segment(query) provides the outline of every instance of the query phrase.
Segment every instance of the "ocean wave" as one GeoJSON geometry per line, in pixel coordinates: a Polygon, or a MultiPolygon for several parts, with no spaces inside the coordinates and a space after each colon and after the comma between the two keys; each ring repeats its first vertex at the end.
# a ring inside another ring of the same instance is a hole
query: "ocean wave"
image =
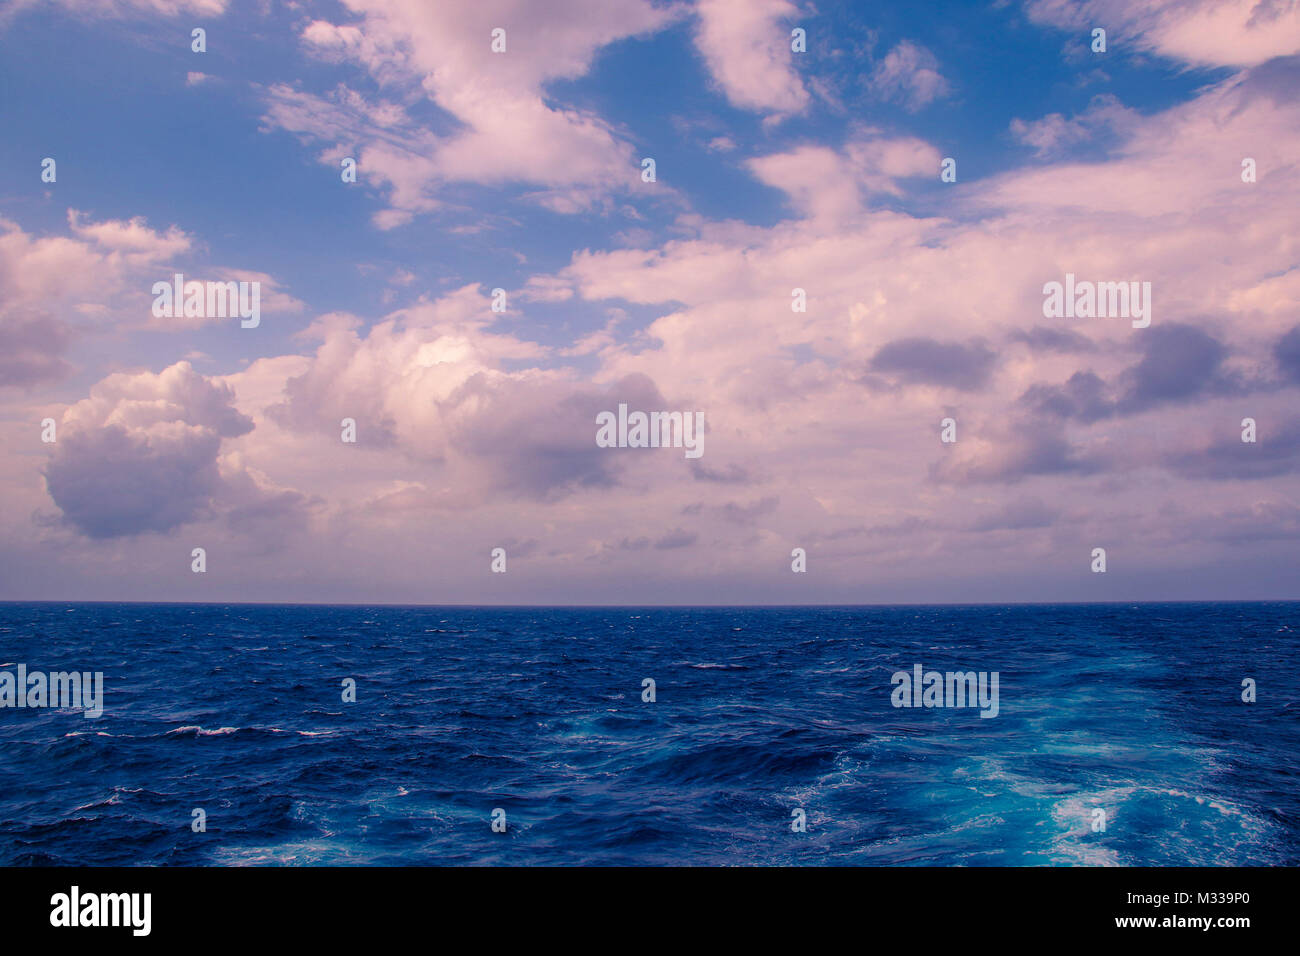
{"type": "Polygon", "coordinates": [[[1245,706],[1233,675],[1292,674],[1300,667],[1300,646],[1275,635],[1294,624],[1294,606],[1095,607],[637,610],[632,633],[626,611],[593,609],[235,608],[165,605],[130,609],[148,623],[126,647],[109,621],[130,619],[118,610],[0,604],[7,656],[52,667],[51,657],[104,669],[111,710],[95,721],[51,709],[3,712],[0,768],[15,785],[0,796],[0,811],[13,837],[0,861],[93,865],[504,863],[526,864],[1265,865],[1300,865],[1300,801],[1290,771],[1300,746],[1299,696],[1283,684],[1245,706]],[[974,708],[894,708],[890,672],[917,664],[1002,672],[1000,714],[984,720],[974,708]],[[276,648],[275,662],[249,675],[240,663],[243,646],[276,648]],[[195,838],[188,817],[203,807],[217,839],[195,838]],[[365,676],[355,704],[340,701],[339,679],[365,676]],[[491,836],[489,814],[498,806],[509,813],[508,835],[491,836]],[[658,679],[658,700],[641,701],[641,679],[658,679]],[[806,812],[807,834],[789,831],[794,809],[806,812]],[[1107,829],[1093,833],[1092,810],[1107,810],[1107,829]]]}

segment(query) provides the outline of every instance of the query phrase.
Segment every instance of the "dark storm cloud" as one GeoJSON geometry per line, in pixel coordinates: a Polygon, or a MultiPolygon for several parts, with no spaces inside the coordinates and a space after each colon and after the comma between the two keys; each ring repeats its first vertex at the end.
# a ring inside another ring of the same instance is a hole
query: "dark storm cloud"
{"type": "Polygon", "coordinates": [[[1010,341],[1025,344],[1032,350],[1039,351],[1069,353],[1083,353],[1096,351],[1096,345],[1086,337],[1074,331],[1040,325],[1027,330],[1019,331],[1010,335],[1010,341]]]}
{"type": "Polygon", "coordinates": [[[1273,353],[1283,380],[1288,384],[1300,384],[1300,324],[1281,337],[1274,347],[1273,353]]]}
{"type": "Polygon", "coordinates": [[[1206,448],[1172,453],[1164,458],[1165,466],[1184,477],[1218,480],[1266,478],[1300,472],[1300,422],[1292,421],[1271,429],[1269,422],[1257,423],[1257,440],[1253,443],[1242,442],[1236,422],[1225,422],[1224,438],[1206,448]]]}
{"type": "Polygon", "coordinates": [[[988,382],[996,362],[997,354],[978,341],[967,344],[943,343],[925,337],[913,337],[890,342],[877,351],[869,365],[870,371],[893,376],[903,383],[947,386],[967,391],[978,389],[988,382]]]}
{"type": "Polygon", "coordinates": [[[1229,352],[1218,340],[1199,328],[1184,324],[1171,324],[1142,331],[1139,343],[1142,355],[1138,362],[1119,375],[1114,383],[1108,383],[1091,370],[1075,372],[1063,385],[1032,385],[1021,395],[1020,403],[1036,415],[1089,423],[1120,415],[1131,415],[1164,405],[1186,403],[1211,395],[1242,394],[1263,383],[1248,384],[1235,380],[1222,369],[1229,352]]]}
{"type": "Polygon", "coordinates": [[[1184,324],[1170,324],[1145,330],[1142,337],[1143,355],[1141,360],[1123,376],[1127,391],[1120,400],[1120,409],[1126,412],[1136,412],[1164,404],[1185,402],[1209,393],[1227,393],[1238,389],[1221,372],[1221,366],[1229,351],[1217,340],[1200,328],[1184,324]]]}
{"type": "Polygon", "coordinates": [[[1115,413],[1115,403],[1109,396],[1109,388],[1101,378],[1091,371],[1076,372],[1064,385],[1032,385],[1021,397],[1020,402],[1038,414],[1090,422],[1109,417],[1115,413]]]}

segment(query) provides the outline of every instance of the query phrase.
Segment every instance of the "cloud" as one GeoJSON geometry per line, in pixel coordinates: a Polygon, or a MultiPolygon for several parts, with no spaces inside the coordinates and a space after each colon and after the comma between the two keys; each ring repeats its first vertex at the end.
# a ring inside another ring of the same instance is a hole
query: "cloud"
{"type": "Polygon", "coordinates": [[[1164,0],[1160,2],[1134,3],[1127,0],[1028,0],[1027,10],[1031,20],[1056,27],[1080,30],[1102,27],[1107,30],[1109,52],[1130,42],[1140,49],[1201,67],[1250,67],[1274,58],[1300,52],[1300,6],[1290,0],[1164,0]]]}
{"type": "MultiPolygon", "coordinates": [[[[197,274],[183,273],[186,287],[192,282],[221,284],[242,283],[256,284],[259,316],[266,314],[295,314],[304,311],[305,303],[284,291],[274,277],[266,273],[251,270],[211,267],[210,271],[197,274]]],[[[183,306],[185,296],[172,304],[173,315],[153,316],[151,311],[147,325],[152,330],[177,332],[196,329],[209,324],[234,324],[242,302],[251,301],[252,291],[250,287],[247,300],[238,290],[230,297],[229,304],[224,310],[218,306],[209,313],[204,299],[203,315],[185,316],[183,306]]],[[[156,280],[174,286],[174,274],[155,275],[156,280]]]]}
{"type": "MultiPolygon", "coordinates": [[[[506,262],[554,262],[555,241],[575,250],[566,261],[484,283],[514,283],[509,314],[493,315],[483,288],[461,277],[420,298],[443,266],[386,249],[363,254],[376,295],[401,285],[398,311],[316,314],[300,338],[256,337],[268,353],[217,381],[243,425],[228,427],[186,398],[174,419],[131,425],[109,421],[131,402],[118,395],[70,447],[38,448],[1,477],[8,541],[32,531],[31,462],[52,453],[51,488],[70,528],[115,537],[110,549],[134,558],[137,529],[201,527],[264,542],[308,520],[313,533],[294,553],[301,588],[332,599],[501,600],[477,555],[506,540],[541,542],[535,577],[510,575],[511,600],[747,599],[788,594],[790,548],[818,543],[803,599],[935,599],[894,585],[943,576],[948,600],[1009,579],[1076,580],[1075,536],[1121,548],[1128,567],[1224,562],[1227,542],[1268,534],[1270,517],[1295,521],[1285,502],[1295,464],[1291,385],[1300,381],[1299,278],[1289,237],[1299,196],[1300,103],[1296,62],[1267,60],[1141,116],[1112,99],[1015,128],[1041,162],[939,185],[939,151],[923,139],[848,123],[842,141],[819,118],[778,142],[760,118],[697,124],[681,138],[701,145],[725,135],[736,149],[711,160],[745,182],[725,214],[646,217],[614,236],[579,219],[506,262]],[[638,408],[699,409],[708,415],[707,454],[697,462],[670,451],[595,448],[594,415],[623,401],[638,408]],[[1134,330],[1127,320],[1044,320],[1041,289],[1069,271],[1084,279],[1152,282],[1153,326],[1134,330]],[[782,191],[789,207],[742,206],[758,183],[782,191]],[[1260,421],[1260,444],[1242,445],[1237,424],[1247,414],[1260,421]],[[110,493],[95,503],[91,476],[103,462],[110,493]],[[1240,181],[1242,155],[1259,159],[1259,182],[1240,181]],[[339,442],[342,418],[358,420],[358,444],[339,442]],[[940,442],[940,420],[958,422],[958,442],[940,442]],[[444,569],[437,596],[429,592],[428,566],[444,569]],[[793,288],[807,293],[807,312],[791,310],[793,288]],[[136,503],[157,496],[156,516],[136,503]]],[[[326,92],[281,84],[262,88],[270,126],[299,132],[327,163],[352,154],[386,201],[378,221],[389,226],[433,210],[466,211],[482,229],[506,218],[457,183],[479,183],[568,210],[605,209],[636,169],[631,134],[558,81],[587,75],[629,23],[602,32],[596,7],[590,24],[558,19],[557,45],[540,51],[542,14],[515,5],[485,4],[480,23],[425,7],[357,1],[323,21],[299,20],[303,46],[347,81],[326,92]],[[506,13],[510,53],[490,55],[485,25],[506,13]],[[495,102],[537,124],[497,132],[490,114],[495,102]]],[[[50,240],[0,229],[0,284],[11,293],[12,378],[34,382],[67,369],[41,339],[135,309],[141,281],[188,236],[128,218],[105,225],[83,215],[50,240]]],[[[203,339],[159,346],[238,363],[213,329],[203,339]]],[[[17,400],[0,424],[16,436],[45,414],[17,400]]],[[[753,112],[781,117],[782,97],[755,83],[753,112]]],[[[915,108],[919,96],[902,64],[888,94],[915,108]]],[[[286,575],[252,562],[247,583],[279,588],[286,575]]],[[[160,400],[154,387],[141,389],[141,409],[160,400]]]]}
{"type": "Polygon", "coordinates": [[[897,44],[876,66],[870,77],[870,86],[883,98],[896,100],[910,110],[915,111],[936,100],[948,95],[950,88],[948,82],[939,71],[938,61],[929,50],[905,39],[897,44]]]}
{"type": "Polygon", "coordinates": [[[1260,480],[1300,472],[1300,421],[1293,420],[1280,422],[1266,421],[1255,443],[1242,442],[1236,429],[1226,429],[1227,433],[1209,441],[1200,441],[1192,448],[1174,450],[1164,456],[1162,462],[1165,467],[1185,477],[1215,480],[1260,480]]]}
{"type": "Polygon", "coordinates": [[[150,229],[143,218],[90,222],[79,210],[69,209],[67,215],[71,237],[34,237],[10,220],[0,219],[0,307],[20,302],[50,308],[73,307],[82,302],[100,302],[125,290],[128,282],[133,282],[191,248],[192,238],[173,225],[165,233],[150,229]]]}
{"type": "Polygon", "coordinates": [[[1034,148],[1036,157],[1042,159],[1059,157],[1083,144],[1111,143],[1125,138],[1135,130],[1140,120],[1140,113],[1126,107],[1112,94],[1095,96],[1085,111],[1068,120],[1061,113],[1053,113],[1035,121],[1027,122],[1017,118],[1011,121],[1010,131],[1017,140],[1034,148]]]}
{"type": "Polygon", "coordinates": [[[1227,372],[1224,366],[1229,354],[1226,347],[1203,329],[1188,324],[1176,323],[1145,330],[1139,341],[1142,355],[1139,361],[1119,374],[1111,385],[1090,370],[1076,372],[1062,385],[1035,384],[1021,396],[1021,404],[1039,414],[1066,420],[1094,423],[1115,415],[1134,415],[1168,404],[1190,404],[1207,396],[1244,393],[1250,386],[1227,372]]]}
{"type": "Polygon", "coordinates": [[[1051,351],[1071,353],[1082,353],[1095,351],[1096,347],[1092,341],[1078,332],[1066,329],[1060,329],[1039,325],[1026,330],[1012,330],[1010,341],[1026,344],[1033,351],[1051,351]]]}
{"type": "Polygon", "coordinates": [[[67,209],[68,236],[35,237],[12,221],[0,218],[0,342],[8,342],[8,359],[0,359],[0,385],[28,386],[58,379],[74,371],[63,355],[79,340],[98,330],[190,331],[207,323],[231,321],[218,316],[153,317],[154,283],[171,281],[179,271],[187,280],[260,282],[260,309],[267,313],[301,312],[305,304],[280,288],[276,279],[267,273],[237,268],[203,267],[191,271],[187,266],[198,245],[192,235],[173,224],[164,230],[151,228],[144,218],[94,220],[78,209],[67,209]]]}
{"type": "MultiPolygon", "coordinates": [[[[184,14],[206,17],[218,17],[224,14],[229,0],[54,0],[57,5],[76,15],[115,18],[141,15],[174,17],[184,14]]],[[[39,6],[39,0],[12,0],[7,9],[0,13],[6,15],[39,6]]]]}
{"type": "Polygon", "coordinates": [[[746,505],[739,504],[735,502],[729,502],[715,510],[726,520],[736,524],[747,525],[752,523],[761,517],[775,512],[779,504],[779,499],[775,496],[768,496],[746,505]]]}
{"type": "Polygon", "coordinates": [[[440,193],[447,184],[460,182],[538,187],[532,199],[560,213],[587,210],[616,192],[639,184],[638,156],[611,126],[591,111],[561,105],[546,93],[549,82],[584,75],[601,48],[624,38],[658,31],[678,13],[640,0],[565,0],[540,6],[520,0],[468,0],[439,4],[359,0],[350,6],[362,19],[341,25],[314,19],[300,35],[308,52],[324,60],[359,65],[382,86],[399,92],[405,104],[382,100],[374,103],[344,85],[325,97],[278,85],[268,88],[265,123],[329,145],[319,158],[332,166],[355,150],[359,175],[388,189],[389,208],[375,215],[376,226],[389,229],[441,207],[440,193]],[[414,119],[406,107],[425,97],[442,112],[435,129],[414,119]],[[506,53],[491,52],[492,30],[506,28],[506,53]]]}
{"type": "Polygon", "coordinates": [[[1040,498],[1030,497],[1017,499],[997,511],[983,515],[970,523],[968,530],[975,532],[1034,529],[1052,527],[1060,517],[1059,509],[1049,507],[1040,498]]]}
{"type": "Polygon", "coordinates": [[[91,538],[108,538],[147,532],[166,532],[207,515],[224,484],[217,462],[223,439],[239,436],[252,429],[252,422],[232,408],[233,393],[196,373],[188,362],[180,362],[159,373],[113,374],[92,388],[89,397],[71,406],[64,414],[55,449],[45,471],[47,490],[69,525],[91,538]]]}
{"type": "Polygon", "coordinates": [[[732,104],[743,109],[780,114],[799,113],[807,107],[810,97],[794,68],[794,54],[791,50],[791,29],[799,9],[787,0],[699,0],[696,6],[697,24],[695,43],[716,82],[732,104]]]}
{"type": "Polygon", "coordinates": [[[1091,371],[1074,372],[1064,385],[1035,385],[1030,387],[1021,398],[1022,403],[1037,414],[1091,423],[1110,417],[1116,413],[1116,404],[1109,387],[1101,378],[1091,371]]]}
{"type": "Polygon", "coordinates": [[[661,550],[672,550],[692,546],[698,539],[698,534],[678,528],[668,532],[654,543],[654,548],[661,550]]]}
{"type": "Polygon", "coordinates": [[[1076,446],[1055,422],[1043,423],[1020,417],[1009,422],[1007,426],[991,431],[986,439],[959,445],[955,452],[930,466],[930,479],[943,484],[1014,484],[1030,478],[1052,476],[1086,476],[1107,470],[1109,463],[1104,456],[1076,446]]]}
{"type": "Polygon", "coordinates": [[[566,370],[539,367],[549,353],[540,346],[489,328],[497,317],[477,286],[467,286],[435,301],[400,310],[372,327],[363,338],[345,317],[322,317],[310,333],[322,341],[304,370],[286,381],[282,400],[269,411],[280,427],[335,434],[344,417],[354,418],[367,446],[394,450],[442,488],[456,490],[430,496],[433,504],[466,508],[504,497],[554,501],[582,489],[613,487],[627,459],[595,445],[596,415],[626,402],[631,408],[650,410],[670,407],[648,375],[615,376],[602,386],[578,381],[566,370]]]}
{"type": "Polygon", "coordinates": [[[845,159],[838,152],[823,146],[802,146],[788,152],[755,158],[746,162],[758,180],[785,192],[802,213],[815,219],[842,219],[858,212],[862,201],[862,185],[845,159]]]}
{"type": "Polygon", "coordinates": [[[171,259],[191,249],[192,239],[175,225],[171,226],[164,234],[150,229],[144,217],[134,217],[129,220],[107,220],[99,222],[87,221],[79,210],[68,209],[69,230],[75,235],[93,243],[112,257],[117,257],[129,264],[141,266],[171,259]]]}
{"type": "Polygon", "coordinates": [[[1296,325],[1280,338],[1274,347],[1273,354],[1284,380],[1291,384],[1300,384],[1300,325],[1296,325]]]}
{"type": "Polygon", "coordinates": [[[72,367],[62,356],[70,343],[71,335],[68,326],[41,312],[16,309],[4,309],[0,314],[0,386],[30,386],[40,383],[60,380],[72,372],[72,367]]]}
{"type": "Polygon", "coordinates": [[[801,146],[786,152],[748,159],[746,165],[759,181],[787,193],[796,209],[809,218],[842,222],[858,214],[869,194],[903,195],[900,179],[937,175],[941,159],[938,150],[916,137],[885,137],[876,128],[860,129],[840,152],[825,146],[801,146]]]}
{"type": "Polygon", "coordinates": [[[1228,352],[1224,345],[1202,329],[1186,324],[1171,324],[1144,330],[1150,333],[1142,338],[1143,358],[1127,374],[1128,388],[1120,403],[1128,410],[1144,410],[1165,402],[1185,402],[1209,391],[1233,390],[1234,386],[1220,371],[1228,352]]]}
{"type": "Polygon", "coordinates": [[[913,337],[890,342],[879,349],[869,362],[871,371],[893,375],[902,383],[946,386],[968,391],[978,389],[988,383],[998,356],[981,342],[974,342],[964,345],[956,343],[942,343],[926,337],[913,337]]]}
{"type": "Polygon", "coordinates": [[[594,444],[595,422],[599,412],[615,409],[621,401],[634,408],[659,407],[664,403],[647,377],[622,381],[606,392],[559,382],[531,381],[524,377],[508,382],[479,373],[457,390],[443,407],[448,449],[480,472],[484,491],[541,500],[556,500],[582,488],[607,488],[615,485],[619,460],[594,444]]]}
{"type": "Polygon", "coordinates": [[[144,219],[91,221],[77,209],[67,210],[70,236],[36,237],[24,231],[16,222],[0,218],[0,386],[26,387],[58,380],[72,373],[73,367],[63,356],[79,336],[79,327],[109,323],[139,324],[146,318],[149,275],[173,257],[189,251],[193,240],[175,225],[162,232],[149,228],[144,219]]]}

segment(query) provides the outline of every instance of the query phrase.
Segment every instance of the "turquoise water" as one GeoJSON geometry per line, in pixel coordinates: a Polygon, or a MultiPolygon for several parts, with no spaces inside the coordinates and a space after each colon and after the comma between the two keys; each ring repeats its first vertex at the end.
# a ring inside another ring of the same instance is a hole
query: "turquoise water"
{"type": "Polygon", "coordinates": [[[0,603],[0,669],[103,671],[103,714],[90,720],[74,709],[0,708],[0,850],[4,864],[705,864],[1116,865],[1291,864],[1300,862],[1296,760],[1300,752],[1299,603],[842,608],[507,609],[0,603]],[[976,708],[896,708],[890,676],[917,664],[928,670],[999,673],[999,714],[989,720],[976,708]],[[1257,681],[1258,701],[1241,701],[1243,677],[1257,681]],[[804,810],[807,832],[792,832],[792,810],[804,810]],[[346,678],[356,680],[356,702],[342,701],[346,678]],[[491,831],[496,808],[505,810],[506,832],[491,831]],[[206,813],[206,832],[192,830],[194,808],[206,813]],[[654,702],[642,701],[644,678],[656,681],[654,702]]]}

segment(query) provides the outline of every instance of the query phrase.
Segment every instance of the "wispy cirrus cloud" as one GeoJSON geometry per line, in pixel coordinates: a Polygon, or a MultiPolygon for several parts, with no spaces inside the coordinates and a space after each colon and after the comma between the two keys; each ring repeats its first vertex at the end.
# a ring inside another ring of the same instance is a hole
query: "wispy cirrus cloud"
{"type": "Polygon", "coordinates": [[[1300,6],[1292,0],[1161,0],[1157,2],[1131,3],[1124,0],[1027,0],[1026,7],[1032,21],[1062,28],[1084,29],[1101,28],[1108,30],[1109,43],[1131,41],[1139,48],[1200,67],[1251,67],[1273,58],[1294,54],[1300,45],[1300,6]]]}

